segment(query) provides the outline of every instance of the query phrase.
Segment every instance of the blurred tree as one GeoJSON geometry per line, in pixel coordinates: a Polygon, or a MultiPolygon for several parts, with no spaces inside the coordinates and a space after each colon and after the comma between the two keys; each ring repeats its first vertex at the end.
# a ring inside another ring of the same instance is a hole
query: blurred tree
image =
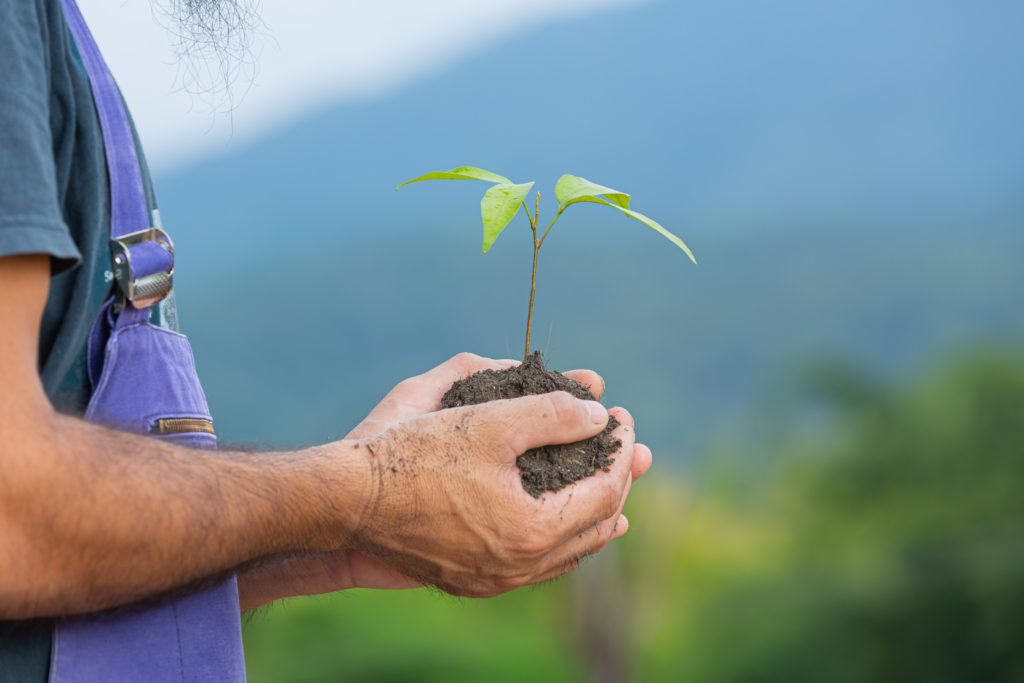
{"type": "MultiPolygon", "coordinates": [[[[718,491],[706,491],[694,507],[672,571],[685,577],[676,604],[680,612],[662,624],[681,638],[673,654],[660,639],[653,653],[641,643],[636,673],[648,681],[683,676],[702,681],[1024,681],[1024,469],[1024,363],[1009,355],[985,354],[961,360],[904,392],[886,392],[863,381],[861,375],[830,370],[814,388],[834,400],[833,429],[785,459],[777,478],[749,483],[729,504],[718,491]],[[744,547],[723,541],[736,526],[751,532],[761,528],[765,537],[744,547]],[[724,504],[729,513],[715,516],[724,504]]],[[[630,547],[625,556],[641,557],[643,550],[630,547]]],[[[640,580],[640,585],[659,585],[660,581],[640,580]]]]}

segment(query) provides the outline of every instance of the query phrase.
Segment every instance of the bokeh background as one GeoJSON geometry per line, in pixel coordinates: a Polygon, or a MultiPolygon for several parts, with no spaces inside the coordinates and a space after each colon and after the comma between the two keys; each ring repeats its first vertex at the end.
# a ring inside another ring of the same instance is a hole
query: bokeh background
{"type": "MultiPolygon", "coordinates": [[[[198,110],[213,143],[197,146],[180,122],[148,113],[170,88],[141,88],[140,130],[159,141],[151,154],[164,221],[177,246],[176,287],[183,330],[190,335],[222,440],[294,447],[340,437],[393,385],[464,350],[498,358],[520,354],[529,285],[530,240],[525,218],[514,221],[487,255],[481,254],[478,201],[487,185],[465,181],[393,187],[427,171],[472,164],[539,185],[542,215],[552,215],[554,180],[567,171],[634,194],[634,206],[682,236],[698,256],[699,267],[650,229],[599,206],[576,206],[559,222],[541,254],[534,340],[553,368],[593,367],[607,378],[606,404],[628,406],[657,461],[626,504],[631,532],[570,578],[487,601],[456,600],[427,590],[397,593],[363,591],[283,602],[251,618],[245,630],[250,681],[514,681],[1024,681],[1024,161],[1024,6],[1017,2],[652,0],[648,2],[493,3],[438,2],[431,13],[465,19],[442,44],[408,39],[426,20],[406,2],[384,2],[381,24],[361,16],[358,3],[289,3],[290,37],[315,30],[315,40],[282,41],[258,57],[263,65],[313,49],[312,64],[336,61],[341,76],[376,74],[386,59],[373,50],[412,44],[399,77],[380,71],[381,87],[344,88],[345,78],[322,76],[323,89],[287,90],[311,77],[301,61],[284,77],[267,67],[278,96],[253,72],[254,99],[236,103],[224,138],[224,114],[198,110]],[[343,51],[364,18],[369,48],[343,51]],[[250,111],[272,111],[275,99],[297,104],[265,120],[250,111]]],[[[267,2],[265,34],[273,36],[282,3],[267,2]]]]}

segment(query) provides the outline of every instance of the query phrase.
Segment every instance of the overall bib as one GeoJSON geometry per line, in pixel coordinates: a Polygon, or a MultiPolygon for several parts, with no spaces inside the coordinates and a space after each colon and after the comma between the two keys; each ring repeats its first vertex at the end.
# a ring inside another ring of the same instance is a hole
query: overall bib
{"type": "MultiPolygon", "coordinates": [[[[139,161],[128,117],[116,85],[74,1],[62,0],[64,14],[87,71],[102,130],[111,194],[111,243],[114,275],[120,293],[103,305],[91,330],[88,345],[88,370],[93,393],[85,418],[116,429],[173,441],[194,448],[217,448],[212,422],[186,337],[150,323],[150,310],[170,293],[174,256],[170,239],[156,226],[151,226],[139,161]]],[[[232,577],[218,586],[143,610],[115,615],[95,614],[60,619],[55,627],[51,657],[50,681],[58,683],[97,681],[245,681],[236,579],[232,577]]]]}

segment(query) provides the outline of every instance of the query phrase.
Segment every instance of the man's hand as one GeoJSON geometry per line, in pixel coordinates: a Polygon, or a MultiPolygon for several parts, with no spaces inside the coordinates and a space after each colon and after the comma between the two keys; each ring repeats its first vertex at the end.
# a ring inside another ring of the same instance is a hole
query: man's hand
{"type": "Polygon", "coordinates": [[[363,521],[355,530],[353,544],[407,575],[452,594],[481,597],[497,595],[517,587],[553,578],[573,569],[583,557],[596,552],[627,529],[618,521],[630,485],[634,451],[632,428],[624,427],[616,433],[623,443],[609,472],[602,472],[537,500],[524,491],[514,460],[525,451],[542,445],[575,442],[598,434],[606,425],[609,413],[598,402],[578,400],[563,391],[452,409],[409,420],[364,445],[370,452],[379,483],[363,521]]]}
{"type": "MultiPolygon", "coordinates": [[[[243,609],[249,609],[282,597],[330,592],[354,587],[375,588],[402,588],[419,587],[422,583],[397,571],[383,561],[356,550],[339,551],[281,556],[267,559],[239,573],[239,590],[243,609]]],[[[439,411],[441,398],[454,382],[482,370],[508,368],[517,362],[509,360],[492,360],[465,353],[457,356],[428,372],[401,382],[378,405],[346,438],[353,439],[375,437],[406,420],[439,411]]],[[[601,377],[588,369],[564,373],[586,386],[598,399],[603,392],[604,383],[601,377]]],[[[637,443],[633,449],[632,480],[641,477],[651,465],[651,451],[645,446],[637,443]]],[[[632,440],[633,420],[625,410],[617,408],[611,411],[622,425],[615,434],[625,443],[632,440]]],[[[620,518],[617,523],[620,536],[626,529],[626,518],[620,518]]],[[[525,495],[516,475],[516,490],[525,495]]]]}

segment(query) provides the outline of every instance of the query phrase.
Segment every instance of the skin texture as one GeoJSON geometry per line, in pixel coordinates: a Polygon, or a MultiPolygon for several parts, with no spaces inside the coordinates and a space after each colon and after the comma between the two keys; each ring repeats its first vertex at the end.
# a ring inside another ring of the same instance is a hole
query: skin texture
{"type": "MultiPolygon", "coordinates": [[[[439,411],[440,397],[455,380],[479,370],[510,364],[463,353],[429,372],[400,383],[346,439],[301,451],[281,453],[201,452],[107,429],[55,413],[44,394],[37,372],[38,331],[51,271],[46,255],[0,257],[0,486],[0,619],[69,614],[115,607],[194,584],[237,567],[243,610],[283,597],[360,587],[405,588],[429,583],[455,595],[488,596],[562,575],[628,528],[621,511],[631,483],[650,467],[650,450],[634,443],[632,418],[623,409],[612,409],[623,425],[616,434],[624,443],[612,469],[536,501],[520,486],[514,458],[533,446],[574,441],[597,434],[608,421],[604,407],[559,393],[439,411]]],[[[591,371],[579,371],[575,378],[603,391],[603,381],[591,371]]]]}

